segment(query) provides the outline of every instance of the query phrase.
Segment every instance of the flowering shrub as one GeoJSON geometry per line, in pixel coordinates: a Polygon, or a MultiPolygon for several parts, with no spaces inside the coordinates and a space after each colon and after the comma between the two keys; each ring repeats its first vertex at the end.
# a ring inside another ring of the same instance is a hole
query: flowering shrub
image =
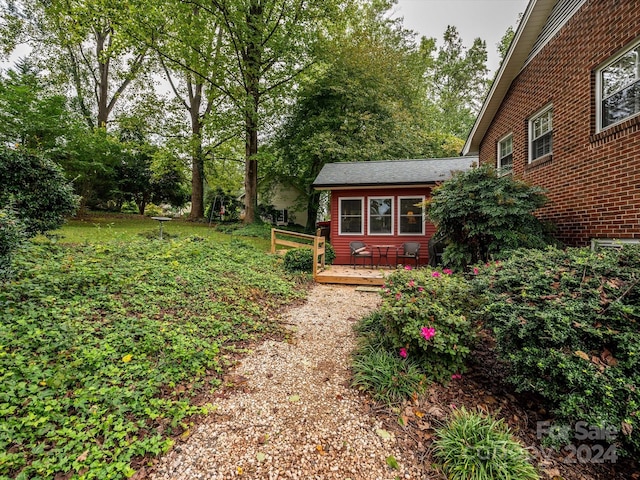
{"type": "Polygon", "coordinates": [[[479,274],[473,282],[477,292],[487,296],[489,301],[484,309],[485,319],[494,331],[499,354],[511,366],[509,379],[519,391],[533,392],[542,396],[551,406],[557,422],[572,425],[581,420],[595,427],[614,427],[619,433],[616,440],[629,452],[640,454],[640,289],[640,247],[594,253],[586,249],[550,250],[544,251],[526,250],[518,251],[501,263],[479,268],[479,274]]]}
{"type": "Polygon", "coordinates": [[[465,369],[465,361],[470,352],[470,348],[476,337],[476,332],[466,313],[472,307],[469,284],[462,278],[454,275],[450,271],[412,270],[399,270],[389,277],[383,292],[383,300],[380,311],[385,337],[391,346],[400,357],[417,362],[429,377],[439,381],[447,381],[465,369]]]}

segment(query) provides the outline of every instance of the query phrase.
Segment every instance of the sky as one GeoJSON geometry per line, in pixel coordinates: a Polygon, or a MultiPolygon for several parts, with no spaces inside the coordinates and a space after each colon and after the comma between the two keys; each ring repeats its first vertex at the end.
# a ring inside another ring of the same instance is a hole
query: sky
{"type": "Polygon", "coordinates": [[[486,41],[488,57],[487,66],[491,72],[495,72],[499,65],[499,57],[496,46],[509,26],[516,27],[519,14],[524,12],[529,0],[398,0],[393,17],[403,17],[405,27],[415,31],[421,36],[434,37],[440,41],[448,25],[456,26],[465,46],[469,47],[473,44],[473,40],[478,37],[486,41]]]}

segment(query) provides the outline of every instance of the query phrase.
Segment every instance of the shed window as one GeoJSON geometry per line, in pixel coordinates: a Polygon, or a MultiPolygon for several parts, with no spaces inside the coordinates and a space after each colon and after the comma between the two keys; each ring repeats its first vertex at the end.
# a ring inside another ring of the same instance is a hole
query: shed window
{"type": "Polygon", "coordinates": [[[640,113],[640,42],[638,42],[622,54],[617,56],[605,66],[598,71],[598,103],[600,108],[599,127],[602,129],[625,120],[640,113]]]}
{"type": "Polygon", "coordinates": [[[393,199],[390,197],[384,197],[382,198],[369,198],[369,234],[374,235],[393,235],[393,199]]]}
{"type": "Polygon", "coordinates": [[[399,235],[420,235],[424,233],[423,207],[419,205],[424,201],[424,197],[399,197],[399,235]]]}
{"type": "Polygon", "coordinates": [[[549,106],[530,119],[529,123],[530,143],[530,162],[552,153],[552,123],[553,111],[551,106],[549,106]]]}
{"type": "Polygon", "coordinates": [[[340,229],[340,234],[363,234],[363,198],[341,198],[339,203],[340,229]]]}

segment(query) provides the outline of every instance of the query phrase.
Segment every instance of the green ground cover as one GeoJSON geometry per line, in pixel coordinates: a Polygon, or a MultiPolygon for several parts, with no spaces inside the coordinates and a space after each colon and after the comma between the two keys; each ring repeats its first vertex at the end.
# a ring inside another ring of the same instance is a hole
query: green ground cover
{"type": "Polygon", "coordinates": [[[195,226],[172,223],[168,230],[199,228],[204,235],[164,241],[139,237],[132,231],[157,228],[154,221],[131,222],[115,220],[110,228],[72,222],[61,230],[62,240],[54,244],[41,239],[16,255],[13,278],[3,283],[0,295],[0,478],[52,478],[57,474],[68,474],[67,478],[122,478],[133,475],[137,459],[164,452],[172,446],[171,437],[188,431],[193,415],[205,413],[213,408],[201,399],[220,384],[221,374],[233,353],[246,348],[246,343],[277,330],[269,318],[271,313],[303,295],[298,278],[285,274],[277,260],[247,242],[195,226]],[[91,242],[91,233],[108,231],[118,240],[91,242]]]}

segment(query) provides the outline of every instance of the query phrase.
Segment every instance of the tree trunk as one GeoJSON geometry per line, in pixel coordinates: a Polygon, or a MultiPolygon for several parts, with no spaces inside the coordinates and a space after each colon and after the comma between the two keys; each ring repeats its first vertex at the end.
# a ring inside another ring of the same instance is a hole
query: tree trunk
{"type": "Polygon", "coordinates": [[[202,128],[202,120],[200,114],[200,110],[202,98],[201,91],[203,85],[197,85],[193,90],[191,82],[188,82],[190,94],[190,103],[189,101],[192,132],[192,179],[191,208],[189,219],[193,221],[199,220],[204,218],[204,164],[201,132],[202,128]]]}
{"type": "Polygon", "coordinates": [[[310,233],[315,233],[317,220],[317,215],[319,207],[319,203],[321,192],[315,191],[312,191],[308,197],[307,210],[307,218],[305,230],[310,233]]]}
{"type": "Polygon", "coordinates": [[[106,128],[109,114],[108,105],[109,70],[109,57],[102,59],[106,38],[107,40],[107,35],[101,32],[96,35],[96,57],[98,61],[99,77],[98,92],[98,96],[97,100],[98,104],[98,113],[97,124],[99,128],[106,128]]]}
{"type": "Polygon", "coordinates": [[[258,175],[258,163],[256,155],[258,151],[258,131],[256,123],[252,116],[248,115],[245,122],[246,134],[246,148],[245,171],[245,197],[244,202],[245,212],[244,223],[249,224],[257,221],[257,210],[258,206],[257,197],[258,175]]]}

